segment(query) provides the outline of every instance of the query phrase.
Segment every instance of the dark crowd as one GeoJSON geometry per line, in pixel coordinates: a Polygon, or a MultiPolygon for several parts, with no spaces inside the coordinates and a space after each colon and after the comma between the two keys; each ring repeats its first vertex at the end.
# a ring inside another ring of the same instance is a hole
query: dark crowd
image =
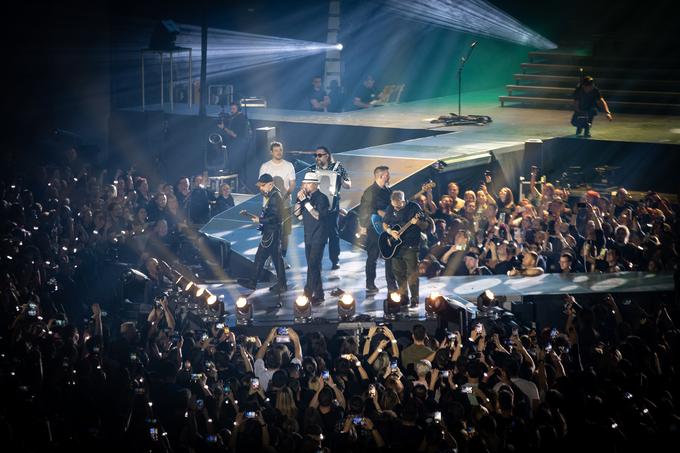
{"type": "MultiPolygon", "coordinates": [[[[5,166],[0,187],[2,195],[0,345],[0,430],[5,451],[124,451],[187,452],[238,451],[305,452],[419,451],[423,452],[650,451],[677,444],[680,423],[675,406],[679,398],[680,339],[675,302],[658,297],[631,301],[608,296],[597,300],[566,298],[561,322],[537,329],[506,319],[477,319],[468,327],[439,328],[429,333],[418,323],[407,332],[381,323],[361,332],[322,333],[311,326],[299,332],[284,325],[256,337],[214,322],[204,329],[188,326],[176,319],[166,297],[157,298],[139,321],[122,320],[103,303],[102,284],[107,263],[128,263],[161,280],[160,261],[177,265],[191,225],[210,213],[187,209],[189,197],[200,197],[202,209],[229,202],[228,187],[213,201],[199,178],[150,188],[147,179],[133,172],[108,175],[81,162],[75,150],[68,151],[66,163],[34,167],[24,174],[12,165],[5,166]]],[[[545,184],[516,204],[509,188],[500,189],[497,199],[484,189],[465,192],[461,200],[454,184],[436,207],[427,191],[419,200],[432,219],[425,273],[436,263],[444,275],[457,275],[461,264],[469,271],[483,267],[494,273],[585,272],[631,270],[672,271],[676,265],[674,210],[656,193],[634,202],[622,188],[611,200],[589,193],[572,205],[565,190],[545,184]],[[525,249],[523,262],[517,262],[518,249],[525,249]]]]}

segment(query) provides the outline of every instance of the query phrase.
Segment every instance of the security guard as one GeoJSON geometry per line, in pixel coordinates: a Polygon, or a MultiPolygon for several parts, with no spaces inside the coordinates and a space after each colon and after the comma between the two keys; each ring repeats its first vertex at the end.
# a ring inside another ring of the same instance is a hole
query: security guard
{"type": "Polygon", "coordinates": [[[326,242],[328,238],[328,228],[327,217],[329,213],[329,199],[318,190],[319,183],[316,173],[307,171],[302,182],[302,188],[297,195],[297,201],[294,208],[294,214],[303,221],[304,229],[305,252],[307,263],[307,279],[304,291],[312,304],[320,304],[324,299],[324,295],[321,277],[321,263],[326,242]]]}

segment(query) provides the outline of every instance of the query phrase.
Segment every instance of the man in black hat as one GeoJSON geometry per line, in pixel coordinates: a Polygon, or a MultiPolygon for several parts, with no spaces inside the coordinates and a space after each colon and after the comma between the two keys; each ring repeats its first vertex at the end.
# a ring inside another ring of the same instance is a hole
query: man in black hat
{"type": "Polygon", "coordinates": [[[281,232],[283,217],[285,213],[283,198],[279,190],[275,187],[273,177],[267,173],[263,173],[257,181],[257,185],[265,200],[262,212],[259,217],[254,215],[250,219],[257,224],[262,233],[262,237],[256,253],[255,262],[256,271],[253,279],[239,279],[239,284],[247,288],[254,290],[263,273],[265,261],[270,257],[275,267],[278,283],[269,289],[279,293],[287,291],[285,271],[281,250],[281,232]]]}
{"type": "Polygon", "coordinates": [[[464,262],[465,266],[469,275],[492,275],[491,270],[485,266],[479,266],[479,255],[472,251],[465,253],[464,262]]]}
{"type": "Polygon", "coordinates": [[[321,277],[321,263],[326,242],[328,238],[328,223],[326,218],[329,214],[329,199],[318,190],[318,178],[315,172],[307,172],[302,182],[302,188],[298,193],[294,210],[294,214],[303,221],[304,229],[305,252],[307,263],[307,279],[304,292],[313,304],[318,304],[324,300],[324,295],[321,277]]]}

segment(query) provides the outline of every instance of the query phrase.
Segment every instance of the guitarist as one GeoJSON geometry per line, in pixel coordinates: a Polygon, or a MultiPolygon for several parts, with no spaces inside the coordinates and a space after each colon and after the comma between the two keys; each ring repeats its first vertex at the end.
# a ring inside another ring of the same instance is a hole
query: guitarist
{"type": "Polygon", "coordinates": [[[419,301],[419,288],[418,255],[421,238],[421,232],[427,229],[429,224],[424,218],[422,209],[416,202],[406,201],[404,191],[393,191],[391,195],[391,202],[383,218],[383,227],[386,232],[396,239],[401,239],[402,243],[390,260],[392,264],[392,269],[398,285],[398,291],[402,297],[402,304],[406,305],[410,295],[410,308],[417,308],[419,301]],[[397,225],[402,229],[408,229],[400,235],[398,231],[393,228],[397,225]]]}
{"type": "Polygon", "coordinates": [[[256,252],[255,263],[256,270],[254,279],[239,279],[238,283],[242,286],[254,290],[263,273],[265,262],[269,256],[276,267],[277,284],[271,287],[270,291],[281,293],[287,291],[287,287],[285,271],[281,249],[281,233],[283,218],[287,213],[281,192],[275,187],[273,177],[267,173],[263,173],[257,181],[257,185],[265,200],[262,212],[260,216],[244,214],[251,218],[252,222],[258,224],[262,234],[262,238],[256,252]]]}
{"type": "MultiPolygon", "coordinates": [[[[390,202],[391,190],[389,186],[390,174],[388,166],[379,166],[374,169],[374,183],[365,190],[362,195],[359,209],[360,235],[365,235],[366,239],[365,246],[367,254],[367,258],[365,267],[366,283],[366,291],[367,295],[375,295],[379,290],[375,284],[377,261],[380,254],[378,242],[379,234],[372,225],[371,216],[375,214],[383,217],[390,202]]],[[[385,275],[389,292],[396,290],[396,282],[392,270],[390,260],[385,260],[385,275]]]]}

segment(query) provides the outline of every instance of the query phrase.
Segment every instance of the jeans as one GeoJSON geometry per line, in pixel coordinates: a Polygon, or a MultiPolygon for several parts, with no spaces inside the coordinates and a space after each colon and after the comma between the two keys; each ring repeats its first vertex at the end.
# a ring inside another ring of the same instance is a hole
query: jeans
{"type": "Polygon", "coordinates": [[[264,232],[262,239],[258,247],[255,258],[255,263],[256,271],[254,280],[255,284],[260,280],[264,271],[264,266],[266,261],[270,256],[276,271],[278,287],[286,287],[286,280],[285,269],[281,252],[281,235],[279,230],[273,232],[264,232]]]}
{"type": "Polygon", "coordinates": [[[410,291],[410,300],[419,300],[419,284],[418,261],[418,247],[401,247],[390,261],[392,261],[392,267],[398,286],[398,290],[401,295],[404,302],[408,300],[408,296],[410,291]]]}
{"type": "MultiPolygon", "coordinates": [[[[372,226],[367,227],[367,234],[365,246],[367,253],[367,257],[365,269],[367,287],[375,285],[377,261],[380,254],[378,244],[378,236],[372,226]]],[[[391,260],[385,260],[385,277],[389,292],[397,289],[397,284],[393,273],[391,260]]]]}

